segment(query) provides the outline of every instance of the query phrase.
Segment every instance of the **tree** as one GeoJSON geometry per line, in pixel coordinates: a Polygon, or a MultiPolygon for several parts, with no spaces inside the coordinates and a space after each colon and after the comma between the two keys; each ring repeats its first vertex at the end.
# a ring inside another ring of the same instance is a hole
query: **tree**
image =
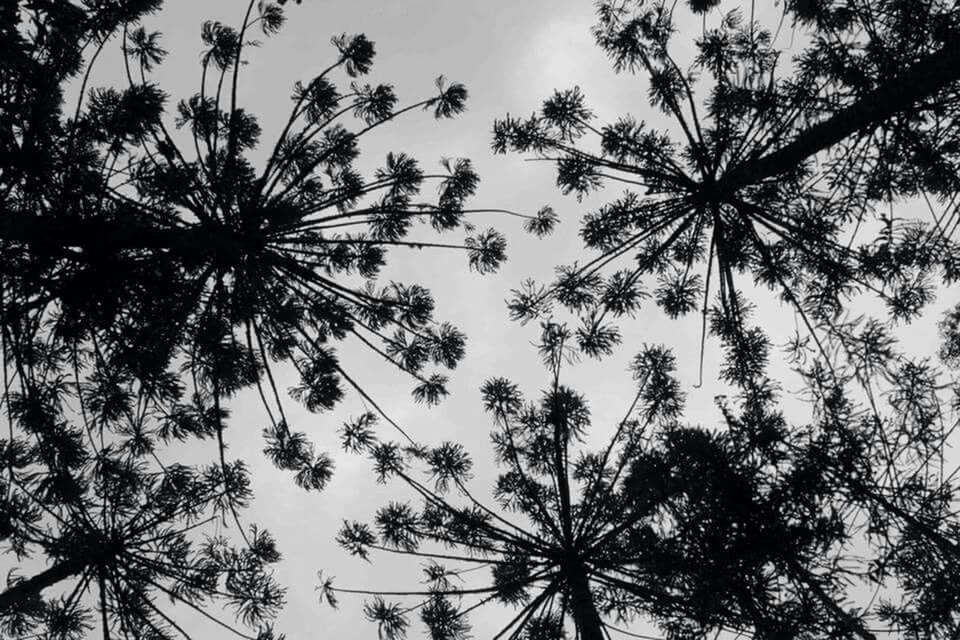
{"type": "Polygon", "coordinates": [[[960,630],[960,604],[951,586],[960,576],[960,546],[956,545],[958,488],[956,464],[948,454],[957,422],[956,378],[947,379],[927,358],[911,358],[899,350],[888,328],[874,319],[855,318],[835,325],[832,361],[815,357],[810,344],[800,346],[795,355],[812,405],[820,417],[821,434],[813,459],[819,475],[836,486],[838,503],[855,506],[873,553],[868,578],[888,595],[877,609],[878,617],[907,638],[951,638],[960,630]]]}
{"type": "MultiPolygon", "coordinates": [[[[571,620],[580,639],[599,639],[638,619],[654,622],[671,638],[705,638],[724,631],[762,638],[815,637],[876,638],[876,624],[922,629],[903,622],[930,614],[935,597],[960,574],[934,540],[944,545],[958,523],[951,499],[942,504],[934,527],[925,498],[950,494],[953,480],[934,482],[928,474],[912,494],[889,492],[893,479],[918,478],[915,463],[923,453],[943,447],[945,435],[917,422],[922,415],[903,405],[903,398],[924,396],[922,376],[893,385],[890,417],[879,420],[870,408],[860,410],[841,386],[809,388],[819,410],[809,425],[790,425],[777,408],[778,394],[770,381],[743,392],[734,408],[721,399],[724,421],[719,430],[680,425],[684,394],[673,377],[674,357],[663,347],[646,347],[633,361],[637,392],[602,452],[577,452],[578,441],[591,425],[586,399],[560,383],[561,362],[571,354],[572,333],[558,325],[546,324],[541,349],[553,377],[540,402],[525,402],[516,386],[502,378],[491,379],[483,387],[484,408],[494,416],[494,452],[501,469],[494,492],[496,505],[486,506],[467,488],[473,461],[459,444],[405,447],[375,439],[369,415],[344,427],[344,448],[370,454],[380,479],[406,483],[423,505],[393,502],[378,510],[374,523],[345,522],[337,541],[348,551],[367,560],[374,551],[425,558],[428,590],[396,593],[338,588],[329,578],[320,585],[329,601],[349,592],[371,595],[363,611],[390,640],[406,636],[408,614],[418,610],[433,639],[466,638],[469,612],[495,600],[517,609],[499,635],[511,638],[564,638],[566,620],[571,620]],[[858,586],[902,588],[903,602],[850,608],[848,601],[858,586]],[[918,547],[913,522],[926,525],[925,557],[937,559],[938,583],[921,583],[925,570],[905,566],[918,547]],[[909,426],[926,435],[924,444],[907,442],[896,457],[884,456],[884,436],[895,437],[909,426]],[[491,569],[489,580],[466,572],[466,567],[491,569]],[[386,601],[389,596],[422,599],[412,604],[386,601]],[[872,522],[867,541],[862,537],[862,517],[872,522]],[[418,481],[417,467],[424,467],[432,483],[418,481]]],[[[926,627],[930,637],[948,637],[959,628],[957,602],[937,600],[940,627],[926,627]]]]}
{"type": "Polygon", "coordinates": [[[515,317],[524,321],[545,315],[556,302],[583,317],[580,341],[585,351],[607,354],[620,339],[610,319],[633,314],[650,294],[671,318],[702,308],[705,329],[712,291],[719,291],[719,311],[737,327],[742,324],[744,280],[772,289],[798,312],[809,331],[831,321],[853,295],[870,291],[886,302],[894,319],[911,319],[934,295],[937,270],[949,284],[956,280],[957,102],[960,74],[957,16],[950,3],[936,1],[784,2],[776,34],[762,27],[753,9],[721,13],[717,2],[688,2],[704,25],[688,67],[676,55],[675,41],[683,10],[676,2],[600,1],[594,36],[618,72],[646,75],[650,107],[673,121],[666,131],[628,115],[601,127],[578,87],[556,92],[530,119],[507,117],[494,124],[494,151],[528,153],[557,164],[557,186],[579,198],[608,184],[624,184],[627,192],[584,217],[580,236],[597,257],[557,269],[557,278],[549,287],[525,282],[510,305],[515,317]],[[893,212],[893,208],[911,197],[931,207],[932,226],[893,212]],[[804,42],[804,50],[790,61],[776,42],[785,23],[792,24],[791,42],[804,42]]]}
{"type": "MultiPolygon", "coordinates": [[[[48,567],[17,572],[0,595],[2,633],[80,639],[98,625],[105,637],[185,637],[175,611],[186,608],[242,636],[266,640],[285,593],[269,572],[279,555],[271,536],[239,519],[249,496],[243,465],[226,459],[227,398],[255,385],[269,414],[265,454],[306,489],[323,489],[334,465],[286,420],[273,367],[283,361],[301,374],[293,394],[314,410],[329,409],[351,386],[377,410],[344,426],[344,447],[371,458],[379,481],[404,484],[423,505],[394,501],[378,511],[373,525],[346,521],[337,541],[352,555],[391,552],[426,560],[427,587],[399,593],[320,586],[328,602],[347,592],[370,595],[363,612],[389,640],[405,636],[415,612],[436,640],[467,637],[469,612],[496,601],[516,608],[500,635],[536,640],[568,635],[598,640],[639,619],[654,622],[669,638],[699,638],[726,632],[768,638],[874,638],[881,630],[934,639],[960,637],[960,557],[956,478],[942,459],[957,409],[932,365],[898,354],[885,324],[842,317],[853,294],[875,290],[897,319],[911,319],[933,295],[934,271],[956,280],[958,26],[956,12],[943,2],[786,2],[784,12],[808,47],[789,66],[781,60],[772,35],[734,11],[702,33],[691,68],[684,72],[670,51],[674,9],[662,2],[601,1],[596,38],[621,70],[642,70],[651,78],[651,102],[674,120],[678,139],[628,118],[598,129],[579,89],[559,92],[533,118],[496,123],[494,149],[530,152],[557,163],[560,188],[583,196],[611,179],[644,187],[586,217],[582,236],[601,257],[564,269],[551,287],[524,286],[510,308],[521,321],[544,316],[555,301],[584,316],[578,332],[545,322],[541,351],[552,377],[539,402],[527,402],[509,379],[493,378],[483,388],[500,474],[491,505],[476,499],[468,486],[474,462],[460,444],[420,445],[384,414],[332,349],[349,335],[417,380],[415,396],[430,403],[445,395],[444,377],[428,367],[452,369],[462,358],[466,338],[454,327],[435,321],[430,293],[415,285],[375,285],[390,247],[462,249],[474,271],[492,271],[504,257],[504,239],[494,230],[477,232],[466,216],[514,212],[468,208],[478,180],[467,160],[449,160],[433,175],[405,154],[391,154],[370,178],[355,170],[360,138],[405,113],[423,109],[445,119],[464,109],[465,87],[439,79],[433,95],[402,108],[391,86],[362,84],[375,50],[365,36],[336,36],[334,64],[294,88],[293,110],[262,165],[251,161],[261,128],[237,100],[241,66],[255,31],[272,36],[283,24],[283,3],[249,2],[239,28],[205,22],[200,92],[178,104],[175,131],[166,118],[167,95],[148,76],[165,55],[158,36],[138,25],[159,0],[64,2],[24,0],[1,9],[0,186],[0,329],[9,438],[0,440],[0,544],[17,554],[37,553],[48,567]],[[698,308],[725,348],[721,379],[737,388],[718,429],[682,425],[683,396],[668,349],[647,346],[635,360],[636,392],[602,452],[580,451],[592,418],[585,398],[560,382],[566,358],[611,354],[621,337],[608,318],[634,314],[645,296],[640,280],[653,276],[657,302],[674,317],[698,308]],[[815,413],[810,424],[790,424],[780,411],[780,391],[764,374],[771,347],[761,328],[747,326],[751,308],[739,291],[745,273],[794,306],[809,332],[790,345],[815,413]],[[96,58],[120,39],[128,86],[87,90],[96,58]],[[197,468],[164,461],[160,445],[209,438],[215,460],[197,468]],[[933,226],[899,220],[892,207],[915,195],[940,201],[933,226]],[[462,243],[412,238],[417,221],[438,233],[464,228],[462,243]],[[374,434],[378,413],[407,438],[397,443],[374,434]],[[232,607],[247,633],[212,613],[207,605],[232,607]],[[66,81],[79,80],[77,104],[63,107],[66,81]],[[422,188],[437,184],[437,200],[421,201],[422,188]],[[709,86],[702,101],[694,97],[695,78],[709,86]],[[635,263],[604,277],[624,255],[635,263]],[[878,597],[848,602],[867,587],[878,597]],[[238,540],[219,533],[232,521],[238,540]],[[582,148],[595,134],[601,151],[582,148]]],[[[943,321],[944,361],[952,364],[958,322],[953,312],[943,321]]],[[[548,233],[558,218],[547,208],[524,220],[528,232],[548,233]]],[[[686,2],[713,25],[717,1],[686,2]]]]}
{"type": "MultiPolygon", "coordinates": [[[[33,368],[32,375],[20,374],[18,385],[5,378],[2,406],[8,418],[10,437],[0,439],[0,548],[16,560],[0,592],[0,635],[6,638],[44,637],[59,640],[80,640],[98,629],[103,638],[130,637],[160,639],[191,636],[178,619],[185,608],[244,638],[273,639],[270,622],[284,602],[285,592],[274,580],[270,566],[281,558],[269,533],[252,525],[246,533],[237,513],[251,498],[245,464],[215,456],[213,463],[190,466],[170,460],[160,443],[192,436],[211,437],[216,433],[217,418],[210,413],[198,414],[190,404],[156,410],[139,384],[113,377],[92,352],[49,347],[35,342],[30,350],[14,360],[16,366],[33,368]],[[223,529],[229,517],[240,527],[237,541],[223,529]],[[219,609],[229,609],[247,632],[224,620],[219,609]]],[[[12,361],[9,340],[4,340],[4,362],[12,361]]]]}
{"type": "MultiPolygon", "coordinates": [[[[406,153],[388,153],[383,166],[366,178],[355,167],[361,137],[410,111],[425,110],[438,119],[452,118],[465,109],[466,87],[438,77],[436,94],[402,107],[391,84],[371,85],[355,80],[369,72],[376,50],[364,35],[333,37],[336,57],[329,67],[294,88],[292,110],[266,161],[258,169],[246,156],[259,144],[260,126],[237,101],[240,69],[255,32],[268,37],[280,30],[285,16],[278,4],[250,1],[239,29],[212,21],[203,24],[202,82],[198,93],[176,105],[178,134],[165,124],[167,96],[148,76],[165,55],[158,35],[136,23],[161,2],[71,4],[22,0],[4,37],[16,56],[6,87],[7,99],[22,107],[5,114],[3,126],[8,165],[2,179],[6,194],[0,228],[3,322],[35,332],[49,326],[48,337],[64,344],[97,342],[105,361],[119,373],[151,385],[164,384],[172,367],[180,367],[214,407],[244,386],[257,385],[270,415],[270,437],[282,447],[303,440],[287,423],[271,366],[286,361],[298,371],[302,382],[292,391],[311,411],[329,409],[344,395],[344,383],[372,403],[359,382],[344,369],[332,345],[351,336],[417,381],[414,397],[432,404],[445,395],[445,375],[424,371],[430,365],[452,370],[463,356],[466,336],[452,325],[434,321],[434,300],[423,286],[375,282],[390,248],[447,248],[465,251],[472,271],[492,272],[504,258],[505,240],[496,230],[476,230],[465,217],[499,212],[466,207],[479,179],[467,159],[443,160],[441,171],[427,172],[406,153]],[[86,89],[92,67],[111,39],[122,39],[127,87],[86,89]],[[469,234],[462,242],[446,243],[408,236],[421,221],[438,233],[465,227],[469,234]],[[76,107],[63,114],[63,83],[82,73],[76,107]],[[420,197],[422,186],[437,184],[436,201],[420,197]],[[335,73],[345,73],[350,83],[340,88],[332,82],[335,73]]],[[[302,447],[285,456],[305,476],[320,463],[302,447]]],[[[548,233],[556,217],[546,208],[535,216],[525,216],[529,230],[548,233]]],[[[319,473],[303,486],[320,487],[323,474],[319,473]]]]}

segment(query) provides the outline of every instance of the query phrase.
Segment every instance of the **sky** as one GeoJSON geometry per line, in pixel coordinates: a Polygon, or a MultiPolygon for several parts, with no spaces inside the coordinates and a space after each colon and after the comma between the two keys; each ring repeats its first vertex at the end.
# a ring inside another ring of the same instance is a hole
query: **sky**
{"type": "MultiPolygon", "coordinates": [[[[470,273],[461,252],[393,253],[382,278],[423,284],[434,292],[438,318],[451,321],[468,334],[467,356],[451,376],[450,397],[433,409],[415,404],[410,397],[411,382],[399,372],[386,369],[376,356],[350,346],[339,349],[348,368],[392,418],[423,442],[461,441],[476,460],[474,494],[488,497],[494,476],[488,436],[492,426],[480,404],[479,385],[491,376],[508,376],[533,399],[549,382],[534,347],[539,329],[510,322],[504,301],[526,277],[548,282],[555,266],[584,257],[577,234],[579,217],[622,192],[614,186],[581,202],[559,193],[551,166],[514,155],[494,156],[490,149],[492,122],[505,114],[528,115],[554,90],[579,86],[602,123],[627,113],[657,119],[646,104],[646,85],[637,77],[616,74],[590,34],[595,12],[591,0],[304,0],[302,5],[287,4],[288,23],[281,32],[247,53],[239,87],[239,103],[259,117],[265,146],[272,144],[289,111],[291,87],[296,80],[306,81],[336,58],[329,37],[342,33],[363,33],[376,43],[378,55],[368,81],[393,83],[403,103],[430,95],[437,75],[465,83],[470,92],[467,112],[454,120],[437,122],[427,113],[411,113],[363,140],[363,161],[375,166],[390,151],[407,151],[429,168],[444,157],[469,157],[483,180],[472,204],[532,214],[543,205],[553,206],[563,220],[556,234],[540,241],[523,233],[517,218],[492,217],[481,222],[498,227],[508,238],[508,260],[496,275],[470,273]]],[[[319,605],[314,590],[320,569],[341,587],[391,589],[416,587],[422,577],[417,559],[374,555],[372,565],[345,555],[333,540],[344,518],[371,522],[376,508],[391,499],[412,498],[402,487],[376,485],[368,461],[340,452],[337,430],[343,421],[367,410],[361,398],[350,393],[335,411],[312,416],[291,400],[285,405],[295,429],[305,431],[320,450],[330,451],[338,465],[333,480],[321,494],[299,491],[290,476],[276,470],[263,458],[260,432],[268,421],[254,390],[232,400],[228,457],[243,457],[253,469],[255,502],[243,517],[272,531],[284,556],[276,575],[289,589],[287,606],[276,627],[291,640],[331,637],[347,640],[375,638],[376,626],[362,619],[362,598],[343,597],[338,611],[319,605]]],[[[610,435],[634,395],[627,364],[643,343],[663,343],[675,349],[688,402],[687,420],[712,425],[720,418],[713,397],[726,391],[715,382],[720,346],[708,341],[703,386],[698,390],[699,314],[672,321],[652,305],[623,325],[624,345],[600,363],[587,360],[565,372],[567,382],[587,396],[595,420],[588,441],[597,445],[610,435]]],[[[152,77],[175,101],[193,94],[200,84],[200,23],[207,18],[237,25],[247,4],[238,0],[167,0],[164,11],[144,22],[148,30],[160,30],[170,56],[152,77]]],[[[760,295],[760,319],[775,333],[788,334],[796,322],[791,312],[760,295]]],[[[495,606],[472,616],[474,638],[489,638],[511,616],[509,610],[495,606]]],[[[116,47],[98,66],[94,84],[123,84],[122,69],[116,47]]],[[[910,347],[932,354],[936,335],[929,324],[907,330],[910,347]]],[[[218,640],[231,635],[184,611],[197,636],[218,640]]],[[[281,388],[297,383],[291,371],[278,368],[281,388]]],[[[784,389],[789,402],[798,384],[785,377],[784,389]]],[[[421,629],[415,626],[409,637],[421,637],[421,629]]],[[[680,25],[699,33],[700,24],[680,25]]]]}

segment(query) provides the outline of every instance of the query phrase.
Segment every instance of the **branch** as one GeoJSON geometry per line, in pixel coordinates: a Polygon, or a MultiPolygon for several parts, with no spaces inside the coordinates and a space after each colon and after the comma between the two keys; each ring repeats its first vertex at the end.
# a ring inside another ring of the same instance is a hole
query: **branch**
{"type": "Polygon", "coordinates": [[[793,169],[806,159],[836,144],[852,134],[873,128],[892,116],[916,106],[918,100],[939,91],[960,80],[960,41],[955,40],[939,51],[925,56],[898,75],[884,82],[849,106],[802,132],[788,144],[762,157],[752,159],[735,168],[719,181],[723,189],[735,190],[744,186],[757,183],[793,169]]]}

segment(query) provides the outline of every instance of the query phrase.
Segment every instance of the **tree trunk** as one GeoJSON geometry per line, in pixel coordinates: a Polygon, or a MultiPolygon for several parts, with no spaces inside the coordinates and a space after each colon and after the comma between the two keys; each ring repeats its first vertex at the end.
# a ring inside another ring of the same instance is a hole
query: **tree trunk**
{"type": "Polygon", "coordinates": [[[801,132],[788,144],[762,157],[749,160],[736,167],[719,181],[721,190],[732,191],[794,169],[804,160],[838,143],[854,133],[871,129],[892,116],[915,106],[919,100],[933,94],[960,79],[960,40],[955,40],[942,49],[926,56],[894,77],[884,82],[852,104],[827,119],[801,132]]]}
{"type": "Polygon", "coordinates": [[[606,640],[603,630],[603,625],[590,591],[585,567],[579,562],[571,562],[564,569],[570,590],[570,610],[581,640],[606,640]]]}
{"type": "Polygon", "coordinates": [[[33,248],[51,247],[64,248],[77,248],[89,251],[117,252],[123,250],[150,249],[166,250],[176,255],[197,257],[211,253],[239,253],[243,248],[243,242],[224,229],[209,226],[197,225],[186,227],[159,227],[93,219],[74,220],[13,213],[5,211],[0,214],[0,241],[23,243],[33,248]]]}
{"type": "Polygon", "coordinates": [[[0,612],[4,612],[28,601],[40,595],[43,590],[57,583],[80,573],[87,565],[85,561],[76,558],[68,560],[61,561],[42,572],[16,584],[0,594],[0,612]]]}

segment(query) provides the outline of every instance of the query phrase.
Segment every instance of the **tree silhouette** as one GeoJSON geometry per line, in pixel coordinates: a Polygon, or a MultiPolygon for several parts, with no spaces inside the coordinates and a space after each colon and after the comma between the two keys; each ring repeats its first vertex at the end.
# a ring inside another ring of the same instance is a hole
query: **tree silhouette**
{"type": "Polygon", "coordinates": [[[841,385],[810,385],[810,395],[818,410],[813,424],[790,426],[777,408],[779,396],[771,383],[755,385],[738,399],[736,409],[721,400],[725,423],[717,430],[679,424],[684,395],[673,375],[674,357],[662,347],[645,347],[633,362],[637,392],[602,452],[576,451],[591,421],[585,398],[560,383],[560,369],[575,336],[560,325],[546,324],[541,349],[553,377],[539,402],[525,402],[515,385],[502,378],[489,380],[483,387],[484,405],[497,427],[491,435],[500,472],[494,492],[497,505],[485,506],[467,488],[473,463],[461,445],[405,446],[376,439],[369,415],[344,427],[344,447],[371,455],[380,480],[405,482],[422,501],[422,507],[395,501],[378,510],[374,523],[345,522],[337,540],[346,550],[367,560],[376,551],[424,558],[428,589],[396,592],[339,588],[330,577],[320,587],[333,605],[341,593],[371,594],[363,612],[390,639],[406,636],[409,614],[417,611],[435,640],[468,636],[467,613],[494,600],[516,608],[497,638],[563,638],[570,619],[579,638],[600,639],[640,619],[655,623],[670,637],[706,638],[723,631],[761,638],[813,637],[875,638],[882,624],[928,637],[948,637],[959,628],[957,602],[946,590],[959,574],[951,536],[958,525],[951,499],[953,481],[918,473],[924,453],[943,448],[945,436],[903,399],[930,396],[930,375],[915,375],[891,384],[889,418],[858,407],[841,385]],[[892,586],[903,602],[882,601],[854,609],[847,603],[858,585],[878,588],[892,586]],[[899,431],[926,436],[923,444],[901,439],[899,455],[891,457],[884,444],[899,431]],[[909,477],[915,486],[913,493],[891,491],[909,477]],[[469,572],[478,567],[492,571],[488,580],[469,572]],[[919,557],[936,560],[936,564],[911,565],[919,557]],[[871,523],[867,537],[863,536],[863,517],[871,523]],[[430,480],[418,480],[420,467],[430,480]]]}
{"type": "Polygon", "coordinates": [[[0,594],[0,636],[21,639],[36,637],[79,640],[99,628],[103,638],[191,638],[178,617],[186,609],[244,638],[272,639],[269,623],[284,602],[284,591],[273,578],[270,566],[281,558],[269,533],[253,526],[236,541],[222,529],[229,517],[241,528],[238,512],[250,499],[249,481],[244,463],[224,460],[222,447],[211,444],[212,464],[189,465],[170,461],[160,445],[190,436],[214,437],[220,420],[210,412],[197,412],[195,404],[169,404],[166,410],[156,408],[145,388],[134,381],[117,379],[93,352],[35,343],[13,358],[9,336],[4,334],[4,361],[33,370],[5,380],[2,406],[9,420],[9,437],[0,439],[0,547],[17,559],[0,594]],[[224,620],[218,608],[231,611],[248,632],[224,620]],[[38,569],[40,559],[49,566],[38,569]]]}
{"type": "Polygon", "coordinates": [[[651,123],[628,116],[600,126],[579,88],[558,91],[530,118],[507,117],[495,123],[493,147],[497,153],[522,152],[556,164],[558,187],[579,198],[608,184],[626,186],[626,193],[583,217],[581,238],[598,256],[557,269],[557,278],[550,286],[524,283],[510,304],[514,317],[525,321],[546,314],[555,302],[582,316],[581,342],[584,349],[603,355],[617,344],[620,334],[610,319],[634,313],[649,295],[671,318],[702,308],[705,328],[713,290],[719,292],[719,310],[736,325],[742,324],[743,298],[737,293],[747,280],[775,291],[798,312],[811,332],[820,319],[833,317],[853,295],[867,291],[881,296],[895,319],[911,319],[934,294],[933,278],[939,268],[947,282],[956,280],[957,168],[956,98],[960,77],[957,15],[949,2],[784,2],[776,33],[761,26],[753,4],[721,14],[715,2],[688,2],[703,30],[696,34],[689,67],[677,56],[679,25],[691,19],[676,2],[600,1],[594,35],[617,71],[646,76],[651,123]],[[895,214],[892,208],[911,197],[931,208],[933,225],[895,214]],[[786,26],[792,26],[791,40],[805,45],[790,61],[778,41],[786,26]],[[657,111],[673,122],[667,130],[658,128],[657,111]]]}
{"type": "MultiPolygon", "coordinates": [[[[531,232],[548,233],[556,218],[548,208],[534,216],[466,207],[479,179],[467,159],[444,159],[440,171],[428,172],[406,153],[388,153],[382,167],[365,177],[356,169],[360,138],[404,114],[423,109],[439,120],[462,113],[467,95],[464,85],[438,77],[435,94],[402,107],[391,84],[369,85],[356,80],[371,70],[375,46],[363,35],[333,37],[336,56],[327,68],[293,89],[293,108],[267,159],[258,168],[246,156],[259,145],[260,126],[238,102],[240,70],[255,33],[269,37],[281,28],[285,15],[277,4],[250,1],[239,29],[215,21],[203,24],[202,80],[199,92],[176,105],[178,133],[165,124],[166,95],[148,76],[165,55],[158,36],[135,23],[160,2],[131,3],[140,9],[118,10],[113,3],[94,3],[81,8],[21,1],[21,24],[6,33],[7,43],[19,56],[6,90],[26,106],[5,118],[6,155],[14,167],[3,174],[6,197],[0,229],[4,323],[49,328],[50,337],[67,343],[96,340],[110,367],[150,384],[163,384],[172,366],[187,373],[197,392],[217,403],[244,387],[256,384],[271,415],[271,438],[282,447],[300,437],[288,427],[271,365],[281,361],[293,365],[302,380],[291,392],[313,411],[328,409],[342,398],[345,384],[373,402],[340,362],[333,345],[350,336],[416,380],[415,398],[433,404],[446,394],[444,374],[425,371],[431,365],[452,370],[464,354],[465,336],[455,326],[434,320],[434,299],[419,284],[375,283],[390,248],[447,248],[465,251],[471,271],[492,272],[504,258],[505,238],[493,229],[480,230],[465,222],[467,216],[503,213],[524,217],[531,232]],[[127,78],[126,89],[86,87],[92,67],[111,39],[121,39],[127,78]],[[63,82],[82,73],[74,112],[61,113],[63,82]],[[50,32],[73,46],[66,62],[50,60],[50,32]],[[457,242],[434,242],[429,234],[467,228],[467,238],[457,242]],[[435,184],[437,199],[422,198],[422,188],[435,184]],[[419,222],[426,224],[425,237],[411,237],[419,222]],[[348,86],[333,84],[336,73],[347,74],[348,86]],[[32,138],[42,131],[44,143],[38,152],[32,138]]],[[[286,457],[308,476],[317,459],[294,452],[286,457]]],[[[302,483],[315,488],[322,484],[320,477],[302,483]]]]}
{"type": "Polygon", "coordinates": [[[955,380],[944,383],[942,374],[928,360],[910,358],[898,350],[889,329],[875,320],[857,318],[836,324],[830,362],[816,358],[810,345],[802,345],[795,355],[811,401],[819,416],[822,433],[814,462],[821,477],[836,486],[838,503],[857,506],[870,547],[875,550],[869,571],[870,579],[889,594],[878,608],[877,615],[907,638],[952,638],[960,628],[960,603],[949,586],[960,577],[960,548],[957,544],[957,470],[948,453],[958,419],[955,380]]]}
{"type": "MultiPolygon", "coordinates": [[[[477,500],[469,487],[474,462],[461,444],[420,445],[382,411],[333,348],[353,339],[415,380],[414,398],[432,404],[446,394],[445,376],[464,356],[465,335],[434,317],[434,300],[423,286],[379,281],[391,248],[462,250],[472,271],[492,272],[505,258],[505,237],[471,222],[489,214],[519,216],[526,232],[549,234],[559,217],[547,206],[534,215],[469,206],[479,180],[467,159],[444,159],[433,173],[406,154],[391,152],[370,176],[358,171],[361,138],[415,110],[446,120],[464,111],[467,89],[441,77],[432,96],[402,104],[390,84],[364,84],[376,51],[365,35],[336,35],[332,64],[293,88],[293,106],[263,161],[254,162],[261,126],[238,101],[242,66],[257,37],[275,35],[284,24],[283,4],[249,0],[240,27],[204,22],[200,89],[167,115],[168,96],[149,78],[165,56],[160,37],[139,24],[161,0],[20,0],[0,7],[0,322],[7,436],[0,439],[0,543],[19,563],[0,593],[0,634],[17,638],[168,638],[190,636],[178,613],[201,617],[241,637],[268,640],[285,595],[269,569],[281,557],[270,534],[240,522],[251,495],[244,464],[227,460],[227,399],[254,386],[268,413],[264,454],[306,490],[321,490],[331,477],[334,462],[288,424],[275,367],[282,362],[300,375],[291,394],[313,411],[331,409],[351,387],[375,410],[343,426],[344,449],[371,458],[378,481],[405,485],[419,502],[391,502],[377,511],[373,524],[345,521],[337,541],[352,556],[393,553],[425,561],[426,586],[402,592],[342,588],[323,578],[322,599],[365,593],[364,614],[388,640],[405,637],[416,614],[434,640],[468,638],[470,612],[495,602],[514,608],[497,637],[599,640],[643,620],[672,638],[703,638],[727,633],[765,638],[960,638],[960,555],[956,476],[943,457],[960,405],[934,365],[901,354],[887,324],[844,315],[855,295],[872,291],[886,303],[893,320],[911,320],[934,296],[933,277],[957,280],[959,16],[941,0],[785,1],[781,25],[791,25],[804,50],[790,61],[752,11],[720,14],[715,0],[685,2],[703,28],[686,69],[673,53],[679,3],[601,0],[595,36],[618,70],[647,75],[650,103],[673,122],[669,131],[628,117],[600,127],[578,88],[558,92],[530,119],[505,118],[494,126],[494,151],[529,153],[556,164],[560,190],[582,197],[612,181],[632,190],[584,218],[581,236],[598,257],[560,269],[549,287],[526,282],[509,305],[516,320],[548,317],[555,302],[582,317],[579,330],[544,321],[540,349],[551,378],[539,401],[526,401],[512,381],[494,377],[482,387],[499,473],[492,504],[477,500]],[[633,363],[637,391],[600,452],[582,450],[592,417],[585,398],[561,382],[565,362],[612,353],[621,337],[611,318],[634,315],[650,295],[672,318],[700,308],[707,328],[724,343],[720,379],[740,395],[719,399],[719,427],[683,425],[684,396],[669,349],[646,345],[633,363]],[[741,290],[748,278],[790,303],[807,327],[788,346],[814,414],[809,424],[789,424],[780,410],[784,396],[765,371],[772,348],[741,290]],[[125,87],[88,87],[96,62],[112,43],[121,47],[125,87]],[[930,206],[932,225],[899,216],[906,200],[930,206]],[[373,430],[382,417],[406,439],[384,439],[373,430]],[[203,450],[178,445],[209,440],[211,459],[188,463],[203,450]],[[435,236],[458,230],[465,236],[445,243],[435,236]],[[46,562],[31,570],[28,553],[46,562]]],[[[958,362],[960,313],[955,308],[941,321],[941,360],[950,368],[958,362]]]]}

